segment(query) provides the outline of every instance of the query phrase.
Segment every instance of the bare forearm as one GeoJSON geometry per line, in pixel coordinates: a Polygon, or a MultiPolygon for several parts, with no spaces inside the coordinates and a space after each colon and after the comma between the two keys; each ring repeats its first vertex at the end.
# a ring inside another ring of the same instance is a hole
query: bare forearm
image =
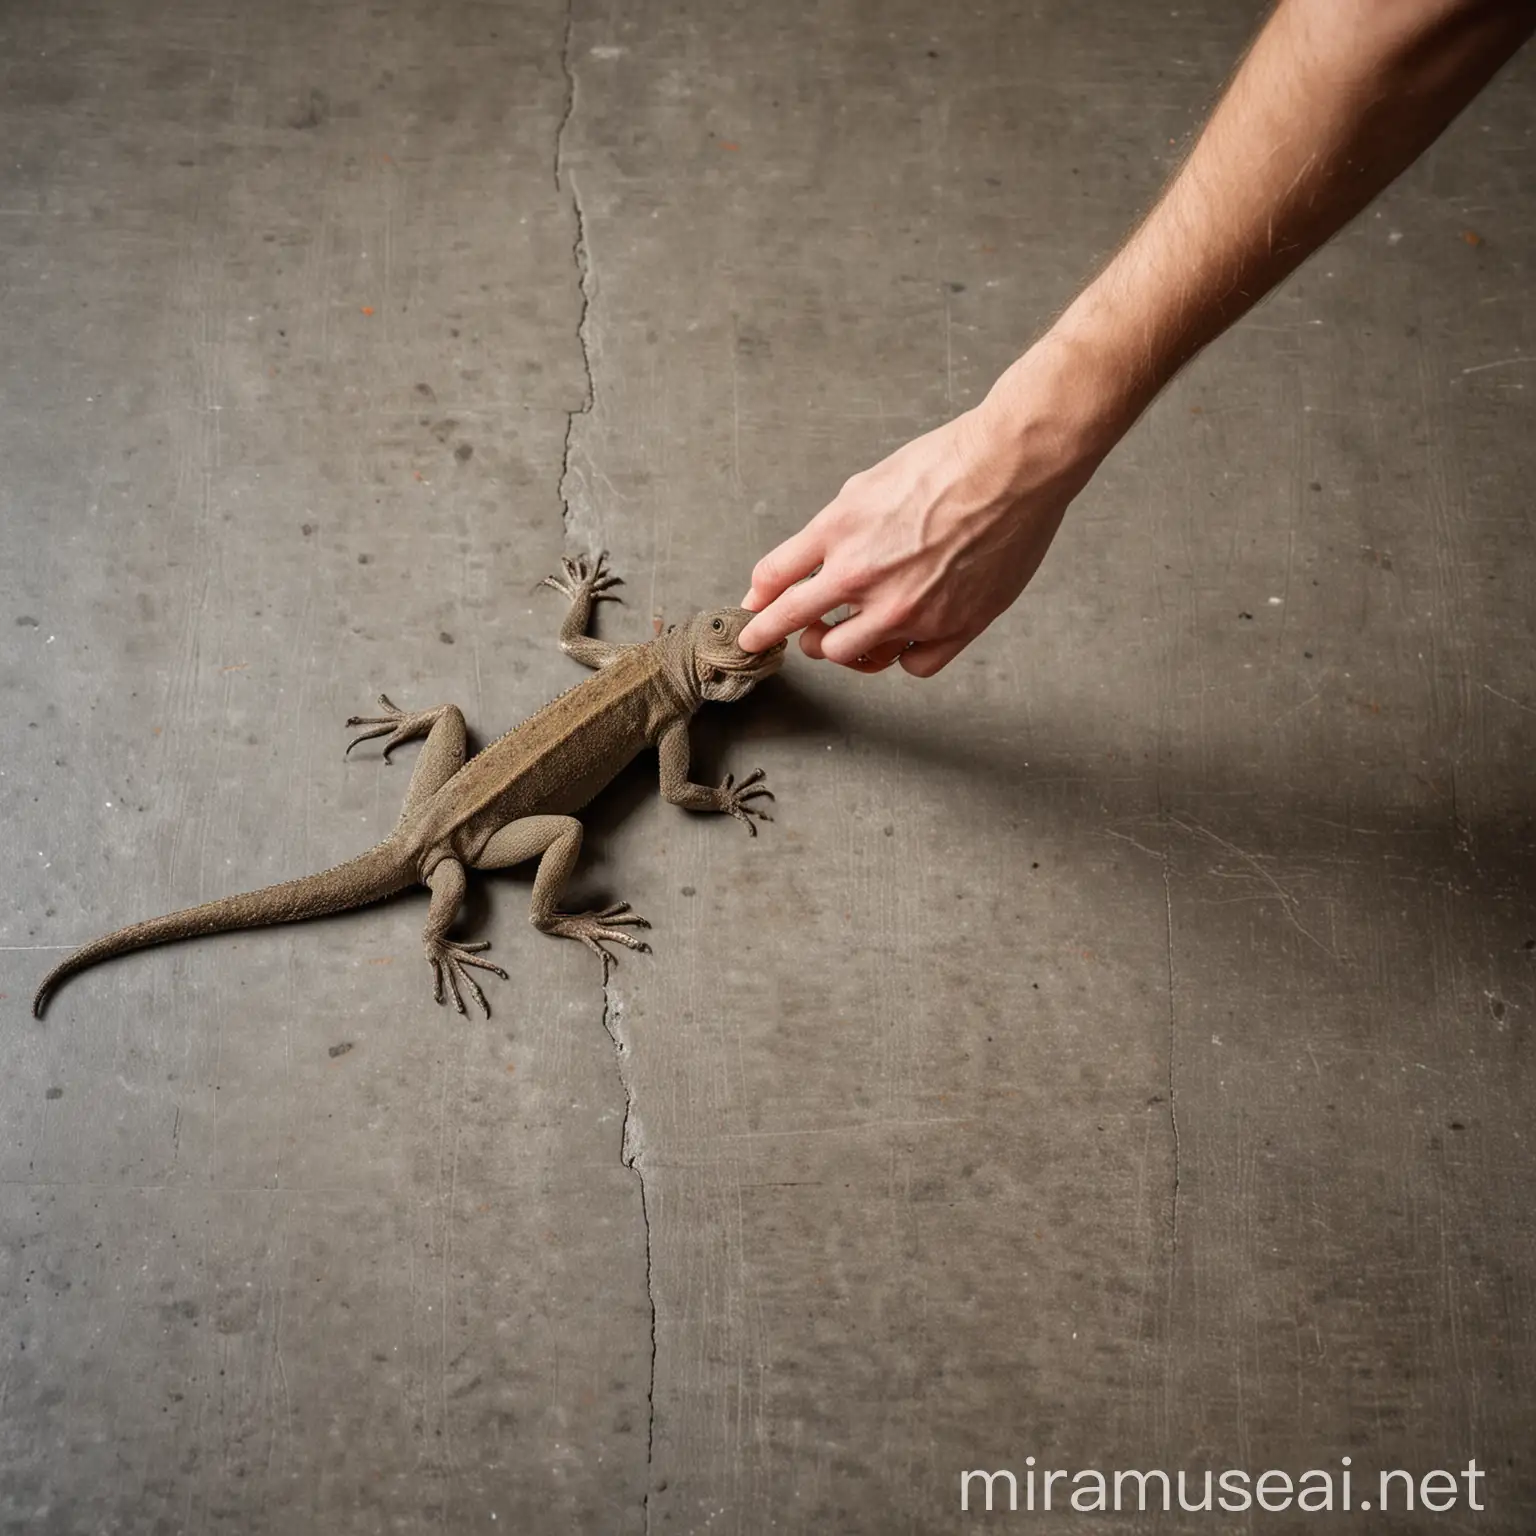
{"type": "Polygon", "coordinates": [[[1280,0],[1189,157],[1145,222],[1049,332],[1004,373],[982,403],[854,476],[809,524],[758,562],[744,606],[762,610],[741,637],[742,645],[761,649],[799,628],[805,653],[871,672],[894,663],[925,677],[943,668],[1018,596],[1045,556],[1071,500],[1161,387],[1202,347],[1227,328],[1363,207],[1434,139],[1536,26],[1536,0],[1280,0]],[[823,615],[845,603],[858,611],[844,623],[829,627],[823,615]]]}
{"type": "MultiPolygon", "coordinates": [[[[1536,5],[1523,0],[1282,0],[1244,60],[1190,156],[1148,218],[1045,338],[1086,372],[1085,388],[1100,392],[1091,407],[1111,440],[1195,353],[1234,322],[1347,222],[1426,148],[1536,27],[1536,5]]],[[[998,391],[1005,402],[1011,381],[1005,374],[998,391]]]]}

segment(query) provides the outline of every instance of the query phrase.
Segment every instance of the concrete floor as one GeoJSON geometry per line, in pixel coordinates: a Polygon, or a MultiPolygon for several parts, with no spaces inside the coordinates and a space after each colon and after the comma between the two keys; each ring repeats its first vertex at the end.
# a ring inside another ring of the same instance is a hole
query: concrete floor
{"type": "Polygon", "coordinates": [[[0,923],[7,1070],[0,1086],[0,1528],[7,1532],[938,1532],[990,1525],[1078,1532],[1315,1529],[1298,1514],[960,1514],[963,1469],[1354,1469],[1357,1500],[1385,1469],[1486,1468],[1485,1510],[1354,1520],[1357,1529],[1526,1532],[1534,1528],[1536,908],[1533,448],[1536,58],[1522,57],[1383,201],[1167,393],[1084,495],[1028,597],[939,680],[864,679],[805,662],[698,733],[703,769],[765,767],[779,810],[762,837],[659,804],[646,764],[596,808],[581,891],[624,896],[655,921],[655,950],[612,971],[526,928],[527,871],[486,880],[466,922],[510,969],[489,1024],[438,1011],[418,946],[422,898],[320,923],[141,954],[75,981],[38,1025],[26,1000],[57,952],[126,920],[340,861],[388,830],[408,772],[342,749],[342,722],[381,690],[422,706],[451,698],[493,734],[574,680],[553,642],[561,601],[533,586],[565,550],[610,547],[630,602],[602,616],[611,636],[738,596],[754,558],[812,514],[848,474],[971,402],[1112,247],[1174,163],[1257,17],[1257,4],[1042,6],[394,3],[61,2],[1,13],[0,801],[8,876],[0,923]]]}

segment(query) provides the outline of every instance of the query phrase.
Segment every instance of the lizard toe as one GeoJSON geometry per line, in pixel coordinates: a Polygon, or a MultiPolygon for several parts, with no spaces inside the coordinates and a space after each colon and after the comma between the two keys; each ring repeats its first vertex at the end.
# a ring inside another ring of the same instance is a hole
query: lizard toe
{"type": "Polygon", "coordinates": [[[617,903],[608,909],[578,913],[556,913],[543,927],[545,931],[559,937],[576,939],[606,962],[616,958],[603,948],[603,944],[613,944],[635,951],[646,951],[650,946],[633,936],[618,925],[649,927],[649,923],[625,903],[617,903]]]}
{"type": "MultiPolygon", "coordinates": [[[[487,1019],[491,1016],[488,1002],[481,988],[467,969],[460,963],[455,960],[454,967],[458,981],[469,990],[470,994],[476,1001],[487,1019]]],[[[461,1008],[461,1012],[468,1011],[461,1008]]]]}
{"type": "Polygon", "coordinates": [[[364,731],[353,739],[345,749],[344,756],[348,756],[353,749],[364,742],[394,733],[394,722],[372,722],[356,717],[347,720],[347,726],[351,728],[368,723],[373,727],[364,731]]]}
{"type": "Polygon", "coordinates": [[[457,1013],[468,1014],[463,997],[466,990],[489,1019],[491,1010],[484,993],[469,968],[474,967],[508,980],[507,972],[492,962],[478,956],[490,946],[487,941],[463,944],[439,939],[426,943],[427,957],[434,974],[434,999],[443,1006],[450,997],[457,1013]]]}

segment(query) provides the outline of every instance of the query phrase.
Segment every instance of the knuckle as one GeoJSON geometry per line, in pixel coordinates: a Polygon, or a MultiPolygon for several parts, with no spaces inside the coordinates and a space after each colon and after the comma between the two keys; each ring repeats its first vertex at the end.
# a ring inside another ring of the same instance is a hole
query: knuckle
{"type": "Polygon", "coordinates": [[[837,637],[835,631],[823,646],[823,654],[829,659],[843,665],[854,663],[859,656],[868,654],[868,648],[864,643],[849,637],[837,637]]]}
{"type": "Polygon", "coordinates": [[[823,600],[822,612],[829,612],[842,605],[862,598],[868,579],[863,563],[849,558],[836,550],[831,550],[824,560],[817,591],[823,600]]]}

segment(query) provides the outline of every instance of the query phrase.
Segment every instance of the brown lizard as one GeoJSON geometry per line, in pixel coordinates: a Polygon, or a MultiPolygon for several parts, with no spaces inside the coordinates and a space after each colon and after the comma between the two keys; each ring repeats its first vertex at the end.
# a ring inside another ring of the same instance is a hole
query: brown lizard
{"type": "Polygon", "coordinates": [[[770,818],[752,800],[772,797],[757,769],[736,783],[729,773],[717,788],[690,781],[688,723],[704,701],[734,702],[781,666],[784,644],[762,653],[744,652],[735,639],[753,615],[739,607],[705,611],[643,644],[609,644],[586,634],[593,610],[621,581],[596,560],[564,559],[564,575],[543,580],[571,600],[559,637],[563,651],[596,672],[467,760],[465,718],[455,704],[409,714],[380,695],[381,716],[349,718],[348,727],[367,727],[346,749],[384,735],[384,759],[399,744],[426,736],[394,833],[367,853],[324,872],[200,905],[117,930],[74,951],[43,979],[33,1002],[36,1017],[64,979],[100,961],[159,943],[333,913],[374,902],[421,882],[432,892],[423,939],[439,1005],[446,989],[461,1014],[467,989],[489,1018],[489,1005],[468,967],[508,976],[481,954],[490,946],[447,939],[466,889],[466,869],[491,870],[538,859],[529,919],[542,932],[578,940],[607,962],[605,943],[646,950],[625,928],[650,926],[624,902],[579,914],[560,910],[558,900],[576,862],[584,832],[575,814],[648,745],[659,749],[661,794],[675,806],[730,814],[756,833],[751,817],[770,818]]]}

